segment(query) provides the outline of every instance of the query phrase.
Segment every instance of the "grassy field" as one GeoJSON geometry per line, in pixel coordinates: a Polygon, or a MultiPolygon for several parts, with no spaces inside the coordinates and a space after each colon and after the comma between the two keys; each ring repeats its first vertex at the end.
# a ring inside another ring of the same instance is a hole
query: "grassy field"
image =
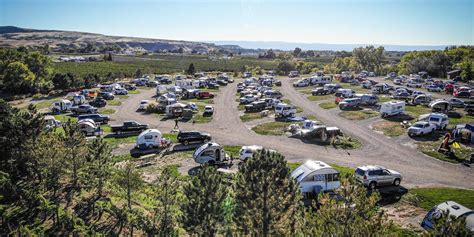
{"type": "Polygon", "coordinates": [[[460,160],[456,160],[438,152],[437,151],[441,143],[441,139],[437,141],[424,141],[416,142],[418,149],[427,155],[441,160],[453,163],[457,163],[462,160],[467,158],[471,155],[470,154],[474,152],[474,149],[469,147],[463,146],[459,149],[454,149],[455,156],[460,160]]]}
{"type": "Polygon", "coordinates": [[[83,76],[89,73],[93,73],[104,76],[111,72],[114,73],[119,73],[124,76],[129,77],[133,76],[138,67],[143,73],[150,74],[157,74],[181,72],[187,69],[190,64],[193,63],[197,71],[240,71],[245,65],[254,66],[259,66],[263,69],[272,70],[276,69],[278,62],[273,60],[261,59],[254,57],[235,57],[231,59],[210,59],[206,56],[200,55],[155,55],[151,56],[114,56],[114,61],[110,62],[84,62],[80,63],[68,62],[54,63],[55,72],[62,73],[73,73],[77,75],[83,76]]]}
{"type": "Polygon", "coordinates": [[[378,116],[379,113],[372,110],[364,109],[365,110],[351,111],[343,111],[339,113],[340,116],[350,120],[361,120],[366,119],[370,117],[373,117],[378,116]]]}
{"type": "Polygon", "coordinates": [[[426,210],[428,210],[437,205],[443,202],[448,201],[454,201],[471,209],[474,209],[474,190],[459,189],[453,188],[415,188],[410,190],[410,192],[416,195],[419,199],[417,205],[418,206],[426,210]]]}
{"type": "Polygon", "coordinates": [[[401,127],[401,126],[398,122],[382,121],[380,122],[378,122],[372,125],[373,129],[379,131],[383,132],[384,135],[392,137],[399,136],[405,134],[405,129],[401,127]]]}
{"type": "Polygon", "coordinates": [[[322,102],[324,103],[320,103],[319,106],[324,109],[329,109],[337,107],[337,105],[333,102],[322,102]]]}
{"type": "Polygon", "coordinates": [[[357,93],[370,93],[371,91],[370,89],[366,89],[361,87],[360,85],[358,86],[352,85],[349,83],[340,83],[341,87],[345,89],[351,89],[355,91],[357,93]]]}
{"type": "Polygon", "coordinates": [[[225,145],[223,146],[225,151],[225,152],[229,154],[230,156],[234,158],[238,158],[239,156],[239,152],[241,148],[241,146],[233,146],[225,145]]]}
{"type": "Polygon", "coordinates": [[[133,135],[135,136],[121,137],[107,137],[103,139],[108,142],[112,147],[113,148],[115,148],[121,144],[131,143],[135,143],[137,138],[137,135],[133,135]]]}
{"type": "Polygon", "coordinates": [[[262,118],[262,117],[259,112],[254,112],[256,113],[244,113],[244,114],[240,116],[240,119],[244,122],[250,121],[253,120],[262,118]]]}
{"type": "Polygon", "coordinates": [[[266,123],[253,127],[252,130],[257,133],[263,135],[271,135],[278,136],[286,134],[284,130],[292,123],[288,122],[269,122],[271,123],[266,123]]]}
{"type": "Polygon", "coordinates": [[[214,99],[202,99],[195,98],[191,99],[182,100],[185,102],[194,102],[201,103],[212,104],[214,103],[214,99]]]}
{"type": "Polygon", "coordinates": [[[406,113],[412,117],[413,117],[413,120],[416,120],[419,116],[423,114],[430,113],[431,110],[428,107],[420,105],[416,105],[418,106],[405,106],[405,109],[406,113]]]}

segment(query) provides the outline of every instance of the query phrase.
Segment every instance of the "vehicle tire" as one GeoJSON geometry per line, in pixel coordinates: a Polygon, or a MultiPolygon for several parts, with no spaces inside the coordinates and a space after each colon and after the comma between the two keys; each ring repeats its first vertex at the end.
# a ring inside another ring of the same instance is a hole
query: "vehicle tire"
{"type": "Polygon", "coordinates": [[[395,179],[393,183],[395,187],[396,186],[399,186],[400,184],[400,179],[396,178],[398,179],[395,179]]]}
{"type": "Polygon", "coordinates": [[[375,190],[377,186],[377,183],[373,181],[369,183],[369,187],[371,190],[375,190]]]}
{"type": "Polygon", "coordinates": [[[209,141],[207,138],[205,139],[203,139],[203,143],[208,143],[209,141]]]}
{"type": "Polygon", "coordinates": [[[187,140],[186,140],[182,143],[186,146],[190,145],[189,144],[189,141],[187,140]]]}

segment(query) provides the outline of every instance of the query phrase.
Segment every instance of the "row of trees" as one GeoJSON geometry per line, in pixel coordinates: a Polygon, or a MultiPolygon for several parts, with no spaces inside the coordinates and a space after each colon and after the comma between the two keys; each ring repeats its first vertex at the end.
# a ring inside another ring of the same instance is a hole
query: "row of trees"
{"type": "Polygon", "coordinates": [[[340,73],[343,71],[350,71],[359,72],[363,70],[371,71],[375,72],[380,75],[385,73],[391,68],[390,64],[387,64],[385,56],[385,51],[382,46],[378,47],[370,46],[363,47],[355,48],[352,53],[344,52],[337,54],[335,58],[333,63],[329,64],[324,67],[324,71],[328,73],[340,73]]]}
{"type": "MultiPolygon", "coordinates": [[[[336,201],[324,195],[319,198],[320,204],[309,208],[302,205],[298,185],[290,175],[290,171],[283,156],[275,152],[263,151],[240,166],[236,176],[229,176],[218,171],[213,167],[203,167],[195,177],[181,176],[173,166],[165,167],[154,183],[144,183],[140,172],[131,161],[115,163],[109,144],[100,137],[87,142],[74,123],[65,122],[60,130],[44,130],[43,117],[32,105],[23,113],[5,102],[0,101],[0,204],[0,235],[125,235],[176,236],[185,234],[203,236],[227,235],[278,236],[298,235],[311,236],[332,235],[336,236],[387,235],[395,228],[377,207],[378,195],[368,195],[365,188],[351,184],[345,178],[340,192],[345,201],[336,201]]],[[[465,234],[461,228],[452,228],[454,222],[446,222],[443,231],[458,231],[454,234],[465,234]]]]}

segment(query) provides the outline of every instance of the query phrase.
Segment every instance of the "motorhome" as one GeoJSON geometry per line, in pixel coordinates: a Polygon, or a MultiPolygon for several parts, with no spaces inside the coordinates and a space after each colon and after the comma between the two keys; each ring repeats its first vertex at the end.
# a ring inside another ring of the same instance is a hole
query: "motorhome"
{"type": "Polygon", "coordinates": [[[297,110],[295,106],[283,103],[279,103],[275,108],[275,116],[278,117],[290,117],[296,114],[297,110]]]}
{"type": "Polygon", "coordinates": [[[62,100],[55,102],[48,108],[54,113],[58,113],[70,111],[73,106],[73,104],[71,101],[67,100],[62,100]]]}
{"type": "Polygon", "coordinates": [[[224,148],[217,143],[210,142],[205,144],[204,144],[195,150],[193,154],[193,158],[195,162],[202,165],[206,164],[213,165],[221,164],[229,160],[229,155],[225,152],[224,148]]]}
{"type": "Polygon", "coordinates": [[[183,89],[191,89],[195,88],[193,84],[194,80],[187,79],[183,79],[181,80],[176,80],[176,81],[175,85],[178,86],[183,89]]]}
{"type": "Polygon", "coordinates": [[[332,167],[322,161],[318,161],[308,160],[297,168],[291,173],[291,177],[295,179],[299,185],[302,193],[317,193],[327,191],[334,190],[340,187],[340,175],[338,171],[332,167]]]}
{"type": "Polygon", "coordinates": [[[393,116],[401,114],[405,112],[405,102],[401,101],[391,101],[383,103],[382,104],[379,111],[383,119],[384,118],[389,116],[393,116]]]}
{"type": "Polygon", "coordinates": [[[136,142],[136,148],[142,149],[159,148],[164,146],[169,143],[168,142],[167,140],[163,138],[161,133],[159,130],[155,129],[147,129],[138,135],[136,142]]]}

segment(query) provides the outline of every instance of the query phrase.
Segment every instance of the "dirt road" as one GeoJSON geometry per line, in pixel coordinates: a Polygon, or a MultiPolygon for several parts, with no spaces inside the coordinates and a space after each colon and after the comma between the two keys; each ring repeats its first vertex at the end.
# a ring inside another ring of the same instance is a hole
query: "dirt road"
{"type": "MultiPolygon", "coordinates": [[[[446,186],[470,188],[474,188],[474,178],[472,169],[464,166],[443,162],[426,156],[412,148],[403,146],[395,141],[371,130],[366,125],[339,117],[319,107],[316,102],[311,102],[293,88],[288,80],[283,80],[282,93],[296,105],[304,109],[306,115],[312,114],[327,124],[340,127],[344,132],[359,138],[364,145],[361,149],[348,151],[327,146],[322,146],[306,143],[300,140],[283,136],[266,136],[257,134],[248,128],[256,122],[243,123],[238,116],[243,112],[238,111],[235,96],[236,83],[223,87],[214,101],[215,115],[211,122],[203,124],[194,124],[188,123],[180,124],[180,128],[186,130],[193,129],[208,132],[212,135],[214,140],[222,144],[231,145],[247,145],[256,144],[279,151],[291,162],[300,162],[310,159],[323,161],[344,166],[356,167],[365,164],[379,164],[400,171],[404,177],[403,185],[410,187],[417,186],[446,186]]],[[[151,127],[157,128],[164,132],[170,131],[174,125],[172,121],[161,121],[156,116],[139,113],[135,111],[140,101],[144,99],[150,99],[154,94],[156,90],[143,90],[140,94],[132,96],[124,102],[112,117],[117,123],[127,120],[134,120],[150,124],[151,127]]]]}

